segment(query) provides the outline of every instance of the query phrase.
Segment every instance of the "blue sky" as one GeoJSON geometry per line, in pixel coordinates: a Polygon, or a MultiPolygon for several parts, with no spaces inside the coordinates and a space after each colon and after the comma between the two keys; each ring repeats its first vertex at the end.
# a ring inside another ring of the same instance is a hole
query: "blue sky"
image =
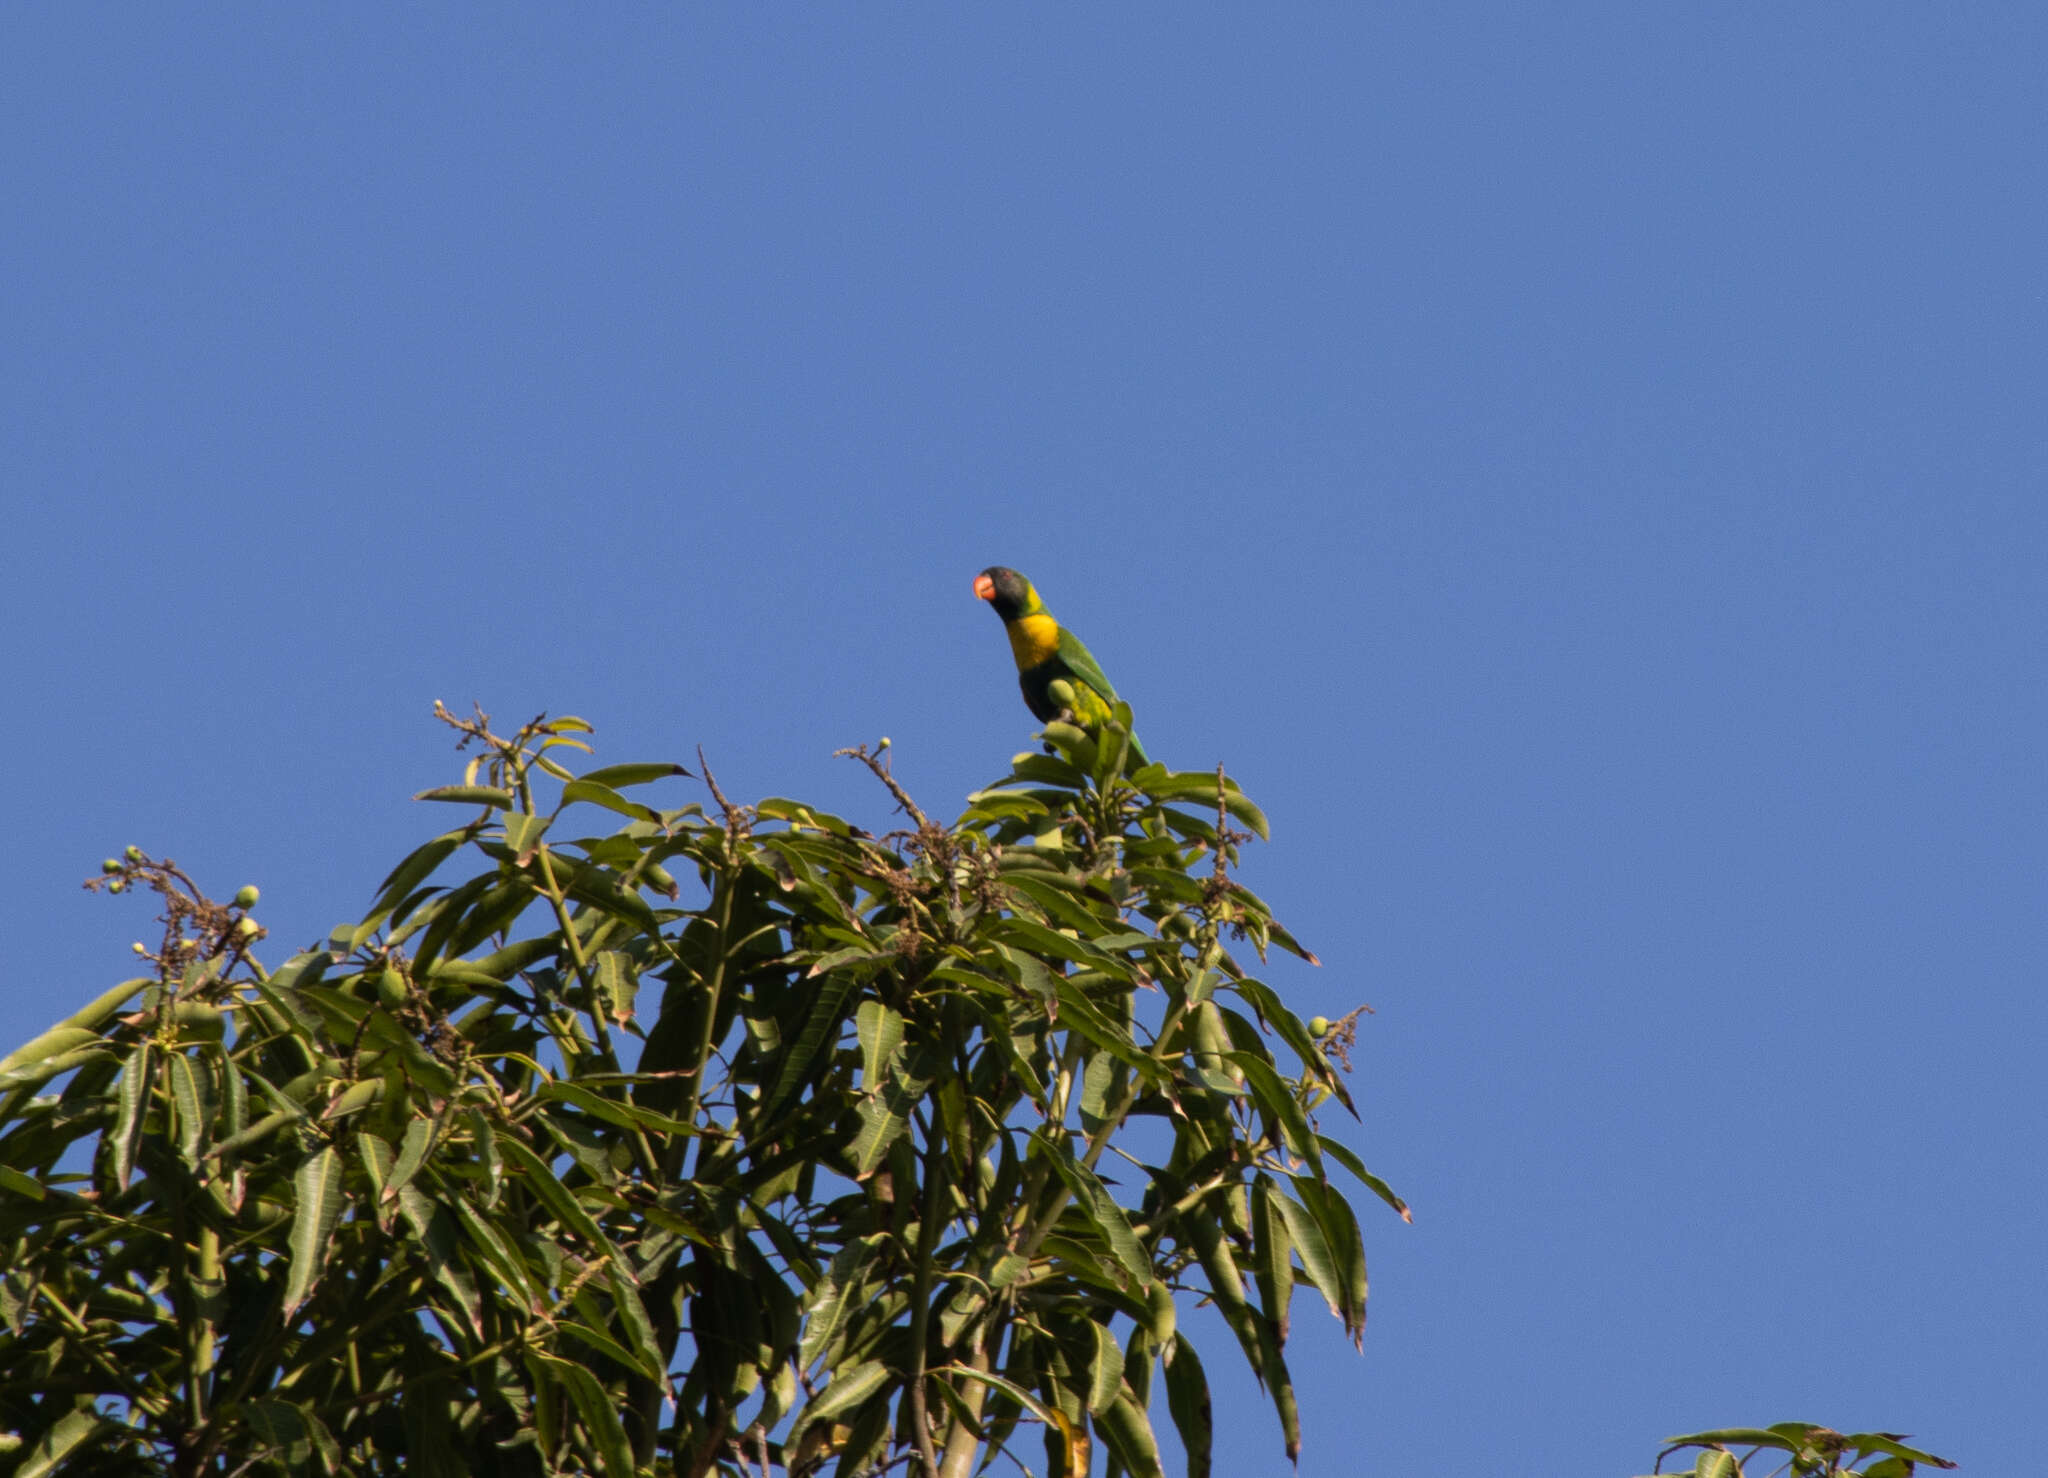
{"type": "MultiPolygon", "coordinates": [[[[457,772],[431,701],[590,718],[605,761],[709,755],[729,793],[798,795],[880,823],[886,806],[833,749],[888,733],[900,777],[938,811],[997,774],[1032,730],[972,573],[994,561],[1024,568],[1133,701],[1152,753],[1189,769],[1227,762],[1275,823],[1249,878],[1326,964],[1271,972],[1310,1015],[1369,1001],[1350,1142],[1415,1204],[1414,1227],[1364,1208],[1374,1296],[1363,1357],[1307,1303],[1296,1320],[1309,1475],[1640,1474],[1667,1432],[1793,1418],[1907,1431],[1979,1473],[2017,1472],[2048,1373],[2042,1052],[2048,523],[2048,19],[2034,6],[1956,7],[862,8],[413,11],[12,8],[0,24],[0,486],[9,490],[4,601],[17,711],[0,1035],[18,1041],[123,974],[149,910],[78,891],[101,857],[134,841],[225,891],[257,881],[277,945],[303,945],[359,911],[388,865],[440,822],[406,797],[457,772]]],[[[1284,1472],[1272,1415],[1246,1379],[1221,1392],[1220,1472],[1284,1472]]]]}

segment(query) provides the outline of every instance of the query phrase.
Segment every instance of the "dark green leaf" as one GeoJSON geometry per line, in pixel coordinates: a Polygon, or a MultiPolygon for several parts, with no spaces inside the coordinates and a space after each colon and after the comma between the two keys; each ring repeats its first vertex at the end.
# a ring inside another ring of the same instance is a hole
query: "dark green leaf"
{"type": "Polygon", "coordinates": [[[1087,1218],[1104,1238],[1110,1253],[1141,1285],[1150,1284],[1152,1273],[1150,1259],[1131,1226],[1127,1216],[1094,1173],[1075,1159],[1063,1136],[1049,1139],[1041,1135],[1037,1140],[1037,1152],[1045,1155],[1055,1173],[1066,1185],[1087,1218]]]}
{"type": "Polygon", "coordinates": [[[97,1439],[120,1429],[114,1421],[90,1409],[78,1409],[67,1413],[50,1428],[13,1471],[12,1478],[50,1478],[97,1439]]]}
{"type": "Polygon", "coordinates": [[[412,798],[416,801],[432,801],[465,804],[481,804],[508,810],[515,802],[511,791],[503,788],[472,785],[455,785],[434,788],[418,793],[412,798]]]}
{"type": "Polygon", "coordinates": [[[625,816],[656,825],[660,825],[660,817],[653,809],[641,803],[629,800],[605,783],[587,776],[564,785],[562,793],[563,807],[579,802],[591,803],[625,816]]]}
{"type": "Polygon", "coordinates": [[[1187,1478],[1210,1478],[1213,1443],[1213,1421],[1210,1395],[1206,1377],[1194,1346],[1185,1335],[1176,1334],[1164,1361],[1166,1387],[1170,1412],[1187,1458],[1187,1478]]]}
{"type": "Polygon", "coordinates": [[[634,786],[669,777],[691,777],[691,772],[679,764],[660,762],[642,762],[638,763],[626,763],[596,768],[580,777],[582,782],[601,784],[615,789],[634,786]]]}
{"type": "Polygon", "coordinates": [[[332,1235],[343,1205],[343,1165],[333,1146],[325,1146],[304,1161],[294,1175],[296,1202],[290,1240],[291,1261],[284,1302],[284,1315],[288,1322],[308,1298],[326,1262],[332,1235]]]}
{"type": "Polygon", "coordinates": [[[589,1371],[581,1365],[534,1350],[527,1355],[529,1361],[544,1362],[553,1376],[561,1382],[598,1451],[606,1478],[634,1478],[635,1468],[631,1449],[612,1397],[589,1371]]]}

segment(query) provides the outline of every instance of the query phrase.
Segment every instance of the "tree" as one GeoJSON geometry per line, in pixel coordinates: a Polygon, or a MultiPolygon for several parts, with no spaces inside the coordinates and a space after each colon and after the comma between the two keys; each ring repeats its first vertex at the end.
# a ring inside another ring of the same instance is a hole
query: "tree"
{"type": "Polygon", "coordinates": [[[1294,1283],[1308,1284],[1358,1339],[1367,1297],[1361,1234],[1337,1174],[1406,1209],[1315,1117],[1339,1103],[1354,1018],[1309,1029],[1239,956],[1301,947],[1230,871],[1263,816],[1224,775],[1129,770],[1127,713],[1095,737],[1062,724],[949,827],[919,809],[879,753],[857,750],[907,819],[885,838],[791,800],[730,805],[705,767],[712,805],[657,811],[627,793],[686,770],[671,763],[568,770],[583,722],[539,719],[507,737],[443,711],[476,752],[461,783],[422,796],[476,812],[402,861],[360,922],[271,971],[258,961],[253,889],[218,905],[176,866],[131,849],[88,886],[154,892],[165,908],[150,967],[0,1062],[1,1425],[26,1472],[475,1472],[866,1472],[894,1465],[960,1478],[1037,1426],[1051,1471],[1087,1473],[1098,1441],[1113,1471],[1160,1471],[1149,1407],[1157,1379],[1195,1474],[1207,1472],[1211,1422],[1202,1357],[1176,1323],[1176,1294],[1212,1299],[1273,1400],[1289,1456],[1301,1440],[1284,1350],[1294,1283]],[[1148,1146],[1140,1175],[1106,1173],[1104,1154],[1148,1146]]]}
{"type": "MultiPolygon", "coordinates": [[[[891,773],[886,751],[856,750],[906,820],[884,837],[792,800],[733,806],[699,760],[711,804],[658,810],[628,794],[689,772],[674,763],[569,770],[583,722],[537,719],[509,736],[441,711],[474,752],[461,782],[420,797],[472,812],[395,867],[361,921],[272,970],[260,963],[255,888],[217,904],[176,865],[130,849],[87,886],[157,896],[164,930],[148,965],[0,1063],[0,1474],[352,1473],[861,1474],[892,1470],[964,1478],[1038,1429],[1049,1473],[1156,1475],[1155,1383],[1196,1478],[1208,1472],[1212,1425],[1203,1358],[1176,1321],[1185,1299],[1213,1302],[1272,1402],[1290,1459],[1301,1441],[1285,1346],[1298,1282],[1361,1338],[1367,1276],[1350,1183],[1407,1217],[1402,1202],[1317,1120],[1338,1105],[1358,1017],[1304,1023],[1250,969],[1272,947],[1311,957],[1231,871],[1264,817],[1226,776],[1132,766],[1123,711],[1094,735],[1059,723],[950,826],[932,822],[891,773]]],[[[1865,1478],[1893,1478],[1924,1457],[1889,1438],[1788,1426],[1692,1436],[1700,1478],[1740,1473],[1731,1444],[1786,1451],[1801,1474],[1879,1453],[1865,1478]]]]}

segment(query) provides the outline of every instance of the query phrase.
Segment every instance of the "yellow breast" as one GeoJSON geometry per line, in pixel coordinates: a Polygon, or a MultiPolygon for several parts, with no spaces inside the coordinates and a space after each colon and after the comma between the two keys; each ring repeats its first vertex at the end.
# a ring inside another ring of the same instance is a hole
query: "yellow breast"
{"type": "Polygon", "coordinates": [[[1006,630],[1018,670],[1024,671],[1037,666],[1057,654],[1060,627],[1049,614],[1033,614],[1020,617],[1006,624],[1006,630]]]}

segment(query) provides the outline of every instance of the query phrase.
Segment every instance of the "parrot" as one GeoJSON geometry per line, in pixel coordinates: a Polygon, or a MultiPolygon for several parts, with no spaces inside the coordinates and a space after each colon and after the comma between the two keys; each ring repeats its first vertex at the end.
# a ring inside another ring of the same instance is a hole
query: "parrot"
{"type": "MultiPolygon", "coordinates": [[[[993,565],[975,576],[974,591],[1002,618],[1019,675],[1019,684],[1028,709],[1043,723],[1058,719],[1064,710],[1083,726],[1092,728],[1110,720],[1118,695],[1087,648],[1073,633],[1063,628],[1047,610],[1029,579],[1013,569],[993,565]]],[[[1149,762],[1134,733],[1130,739],[1130,754],[1139,767],[1149,762]]]]}

